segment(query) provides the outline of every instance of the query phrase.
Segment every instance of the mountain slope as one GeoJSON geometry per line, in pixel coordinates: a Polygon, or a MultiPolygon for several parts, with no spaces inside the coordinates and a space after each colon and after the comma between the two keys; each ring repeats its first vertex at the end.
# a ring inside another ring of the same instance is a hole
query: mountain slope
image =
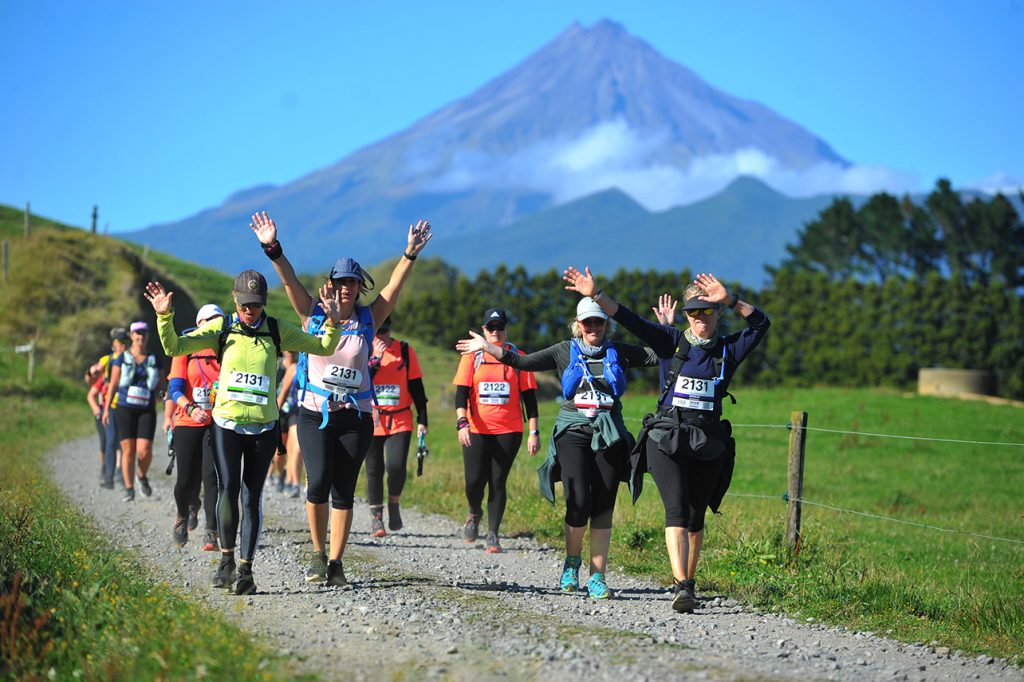
{"type": "Polygon", "coordinates": [[[243,189],[219,206],[175,223],[155,226],[127,236],[140,243],[231,272],[250,267],[261,257],[246,226],[252,211],[266,208],[282,225],[282,240],[299,271],[319,271],[344,252],[375,263],[401,248],[405,225],[419,217],[429,217],[444,236],[484,235],[541,211],[616,187],[651,210],[661,210],[716,193],[730,178],[701,179],[693,168],[753,152],[788,169],[847,163],[822,140],[760,104],[731,96],[702,81],[695,73],[668,60],[617,24],[602,20],[589,29],[576,24],[515,67],[465,97],[430,114],[406,130],[360,150],[334,164],[283,186],[243,189]]]}

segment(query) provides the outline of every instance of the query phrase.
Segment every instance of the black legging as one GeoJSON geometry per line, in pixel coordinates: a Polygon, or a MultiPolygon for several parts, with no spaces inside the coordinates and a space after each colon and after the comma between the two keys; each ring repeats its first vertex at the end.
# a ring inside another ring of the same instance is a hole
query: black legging
{"type": "Polygon", "coordinates": [[[332,509],[352,509],[358,476],[372,438],[373,422],[370,412],[359,413],[356,409],[342,409],[330,413],[328,423],[324,429],[319,428],[323,415],[300,406],[298,425],[298,437],[308,479],[307,492],[307,501],[314,504],[324,504],[330,499],[332,509]]]}
{"type": "Polygon", "coordinates": [[[213,451],[214,447],[213,424],[204,427],[196,426],[175,426],[173,433],[177,466],[177,476],[174,488],[174,495],[178,516],[185,518],[189,511],[189,506],[197,502],[201,483],[203,490],[203,505],[205,509],[206,525],[207,530],[217,530],[216,507],[218,490],[213,451]]]}
{"type": "Polygon", "coordinates": [[[557,461],[559,465],[566,503],[565,523],[573,528],[585,527],[589,523],[592,529],[607,529],[612,527],[612,520],[619,482],[623,478],[627,465],[627,443],[621,440],[610,448],[596,452],[591,449],[592,435],[570,428],[561,434],[555,442],[557,461]]]}
{"type": "Polygon", "coordinates": [[[467,500],[471,514],[482,514],[482,502],[485,488],[489,483],[488,496],[488,530],[497,535],[507,502],[506,482],[522,441],[522,432],[505,433],[505,434],[489,435],[470,433],[470,447],[463,447],[463,453],[467,500]]]}
{"type": "Polygon", "coordinates": [[[275,454],[278,440],[278,427],[276,421],[272,429],[257,435],[246,435],[214,425],[215,446],[214,451],[218,483],[217,505],[221,550],[233,550],[239,523],[239,494],[244,511],[241,521],[240,555],[243,560],[252,561],[262,524],[261,496],[269,465],[275,454]]]}
{"type": "Polygon", "coordinates": [[[388,496],[398,497],[402,494],[407,476],[407,464],[412,432],[406,431],[383,436],[373,436],[366,460],[366,482],[367,498],[370,505],[378,506],[383,504],[384,475],[386,470],[388,481],[388,496]]]}
{"type": "Polygon", "coordinates": [[[647,466],[656,484],[665,509],[665,527],[683,527],[694,533],[703,530],[705,515],[709,500],[720,478],[726,458],[721,455],[711,460],[697,459],[690,454],[689,448],[669,455],[660,450],[656,441],[649,439],[646,448],[647,466]]]}

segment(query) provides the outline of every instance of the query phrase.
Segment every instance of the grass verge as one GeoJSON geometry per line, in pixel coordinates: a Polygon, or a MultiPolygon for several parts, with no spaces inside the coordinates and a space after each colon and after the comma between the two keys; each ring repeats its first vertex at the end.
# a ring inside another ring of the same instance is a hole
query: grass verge
{"type": "Polygon", "coordinates": [[[89,434],[88,413],[79,388],[40,372],[31,391],[24,388],[25,363],[0,352],[0,392],[6,409],[0,411],[0,643],[0,677],[7,679],[188,679],[203,678],[282,680],[297,678],[286,662],[230,624],[164,584],[155,582],[152,573],[112,546],[82,514],[64,500],[45,475],[44,453],[63,442],[89,434]]]}

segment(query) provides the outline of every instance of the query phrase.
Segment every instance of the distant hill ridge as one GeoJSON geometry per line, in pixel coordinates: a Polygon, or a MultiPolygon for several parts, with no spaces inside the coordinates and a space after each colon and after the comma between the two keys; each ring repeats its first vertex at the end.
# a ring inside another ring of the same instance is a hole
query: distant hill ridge
{"type": "MultiPolygon", "coordinates": [[[[470,263],[463,253],[496,251],[486,245],[499,234],[503,245],[523,230],[604,220],[599,213],[588,220],[578,214],[581,208],[611,209],[614,195],[629,195],[635,205],[627,238],[609,245],[623,267],[662,267],[645,246],[665,234],[724,229],[723,221],[702,210],[682,216],[691,221],[701,214],[706,224],[681,224],[667,207],[681,204],[678,183],[694,161],[756,148],[786,168],[801,169],[820,163],[847,164],[826,142],[761,104],[724,93],[612,22],[600,21],[589,29],[576,23],[521,63],[470,94],[430,114],[407,129],[364,148],[330,166],[280,186],[262,186],[239,190],[221,205],[174,223],[154,226],[126,236],[135,241],[230,272],[255,266],[261,257],[246,226],[251,212],[264,208],[279,220],[289,256],[301,272],[324,269],[324,244],[335,244],[326,260],[346,252],[366,262],[379,262],[401,247],[405,225],[419,217],[430,217],[439,232],[435,253],[471,271],[488,263],[470,263]]],[[[791,222],[763,222],[757,213],[732,212],[734,230],[758,222],[757,232],[783,244],[812,213],[798,210],[819,202],[799,200],[784,210],[785,197],[765,193],[760,204],[752,192],[726,188],[725,197],[751,210],[771,209],[791,222]]],[[[541,240],[518,260],[532,269],[557,266],[570,255],[541,240]]],[[[768,244],[751,263],[726,264],[736,272],[757,273],[776,249],[768,244]]]]}

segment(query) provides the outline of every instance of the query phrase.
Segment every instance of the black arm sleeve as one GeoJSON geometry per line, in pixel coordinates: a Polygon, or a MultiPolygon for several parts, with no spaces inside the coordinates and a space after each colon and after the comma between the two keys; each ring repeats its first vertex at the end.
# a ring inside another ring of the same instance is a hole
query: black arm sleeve
{"type": "Polygon", "coordinates": [[[557,369],[558,365],[556,359],[560,353],[568,358],[567,342],[561,342],[536,352],[523,355],[506,347],[499,360],[503,363],[517,369],[531,372],[557,369]]]}
{"type": "Polygon", "coordinates": [[[423,382],[421,378],[408,380],[408,386],[412,400],[416,408],[417,418],[417,423],[425,427],[428,426],[427,399],[423,382]]]}
{"type": "Polygon", "coordinates": [[[456,385],[455,400],[455,407],[458,408],[468,409],[469,402],[470,388],[469,386],[456,385]]]}
{"type": "Polygon", "coordinates": [[[522,391],[521,395],[527,419],[538,417],[538,405],[536,393],[536,389],[530,389],[522,391]]]}

